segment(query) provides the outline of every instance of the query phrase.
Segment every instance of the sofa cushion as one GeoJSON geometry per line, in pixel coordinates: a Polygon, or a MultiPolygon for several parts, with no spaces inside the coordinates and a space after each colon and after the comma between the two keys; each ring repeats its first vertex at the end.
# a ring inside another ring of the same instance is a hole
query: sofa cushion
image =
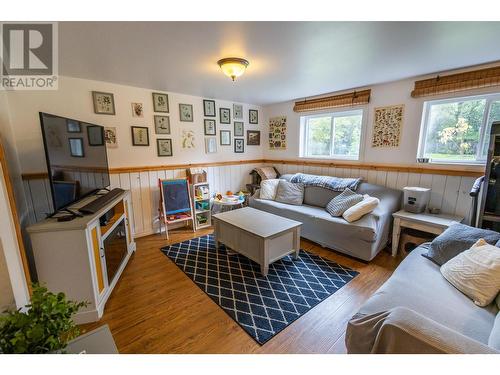
{"type": "Polygon", "coordinates": [[[388,280],[378,291],[373,294],[361,308],[359,313],[367,315],[389,310],[397,306],[405,307],[460,333],[482,343],[487,344],[498,310],[493,303],[484,308],[478,307],[467,297],[451,285],[441,274],[438,266],[420,255],[428,251],[429,243],[422,245],[410,252],[388,280]]]}
{"type": "Polygon", "coordinates": [[[459,254],[444,264],[440,269],[443,276],[454,286],[460,291],[469,297],[478,305],[484,307],[491,303],[496,297],[500,289],[500,248],[487,244],[484,239],[480,239],[469,249],[459,254]]]}
{"type": "Polygon", "coordinates": [[[377,239],[378,223],[377,217],[371,214],[367,215],[357,222],[350,224],[341,217],[333,217],[323,208],[307,205],[295,206],[274,201],[253,198],[250,203],[251,207],[292,219],[304,223],[304,227],[314,227],[314,230],[326,232],[333,236],[359,239],[364,241],[373,242],[377,239]]]}
{"type": "Polygon", "coordinates": [[[362,201],[356,204],[345,211],[342,216],[347,222],[351,223],[358,220],[367,214],[373,211],[377,207],[379,203],[379,199],[375,197],[371,197],[365,194],[362,201]]]}
{"type": "Polygon", "coordinates": [[[275,201],[295,205],[302,205],[304,196],[304,185],[300,183],[292,183],[284,180],[280,180],[276,192],[275,201]]]}
{"type": "Polygon", "coordinates": [[[260,198],[263,199],[270,200],[274,200],[276,195],[278,185],[280,180],[278,179],[270,179],[266,180],[262,180],[261,182],[260,189],[260,198]]]}
{"type": "Polygon", "coordinates": [[[354,192],[348,188],[334,198],[328,203],[326,207],[326,211],[332,216],[341,216],[349,208],[355,205],[363,200],[363,196],[354,192]]]}
{"type": "Polygon", "coordinates": [[[321,187],[311,186],[306,186],[304,193],[304,204],[325,208],[330,201],[334,198],[340,194],[340,192],[329,190],[321,187]]]}
{"type": "Polygon", "coordinates": [[[477,241],[482,238],[488,243],[493,245],[500,240],[500,233],[494,231],[472,227],[462,224],[457,223],[457,224],[452,225],[432,241],[428,252],[422,256],[431,260],[440,266],[442,265],[460,253],[468,249],[477,241]]]}

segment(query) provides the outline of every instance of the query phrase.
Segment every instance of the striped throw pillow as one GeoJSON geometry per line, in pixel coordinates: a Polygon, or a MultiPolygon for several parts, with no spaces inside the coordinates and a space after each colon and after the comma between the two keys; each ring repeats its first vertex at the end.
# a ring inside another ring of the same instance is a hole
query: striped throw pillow
{"type": "Polygon", "coordinates": [[[347,187],[342,193],[335,197],[328,203],[326,207],[326,211],[332,216],[336,217],[341,216],[348,209],[363,200],[363,196],[354,192],[347,187]]]}

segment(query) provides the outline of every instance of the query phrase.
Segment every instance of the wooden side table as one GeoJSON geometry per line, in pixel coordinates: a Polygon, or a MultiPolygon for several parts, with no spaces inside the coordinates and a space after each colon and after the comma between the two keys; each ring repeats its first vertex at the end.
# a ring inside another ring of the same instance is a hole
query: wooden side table
{"type": "Polygon", "coordinates": [[[394,221],[393,225],[392,244],[392,256],[396,256],[398,251],[401,229],[403,227],[410,228],[433,234],[439,235],[451,225],[457,223],[459,223],[465,218],[460,216],[443,214],[438,215],[426,213],[412,213],[401,210],[393,214],[394,221]]]}

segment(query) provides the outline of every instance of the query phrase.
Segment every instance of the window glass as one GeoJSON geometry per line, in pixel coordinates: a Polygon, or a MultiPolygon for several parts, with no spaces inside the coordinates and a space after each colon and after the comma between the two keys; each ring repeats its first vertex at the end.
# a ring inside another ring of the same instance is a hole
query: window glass
{"type": "Polygon", "coordinates": [[[359,159],[361,140],[363,117],[363,109],[350,111],[339,112],[317,116],[307,116],[302,123],[305,128],[301,133],[305,138],[301,140],[303,152],[301,156],[310,157],[332,158],[355,159],[359,159]]]}
{"type": "Polygon", "coordinates": [[[480,138],[480,132],[484,117],[486,100],[484,99],[476,100],[464,100],[456,102],[450,102],[438,104],[430,104],[426,130],[424,156],[433,160],[468,161],[475,161],[478,150],[480,138]]]}

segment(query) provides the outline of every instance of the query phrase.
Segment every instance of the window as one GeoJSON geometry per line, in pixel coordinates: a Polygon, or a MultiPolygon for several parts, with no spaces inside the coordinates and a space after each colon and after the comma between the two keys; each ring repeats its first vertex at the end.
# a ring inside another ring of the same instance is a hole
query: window
{"type": "Polygon", "coordinates": [[[301,157],[323,158],[359,159],[360,148],[363,117],[363,109],[358,110],[333,113],[302,117],[301,122],[302,126],[301,133],[301,157]]]}
{"type": "Polygon", "coordinates": [[[485,163],[487,155],[491,125],[495,121],[500,121],[500,95],[477,96],[425,102],[419,148],[419,157],[429,158],[431,162],[440,163],[485,163]]]}

